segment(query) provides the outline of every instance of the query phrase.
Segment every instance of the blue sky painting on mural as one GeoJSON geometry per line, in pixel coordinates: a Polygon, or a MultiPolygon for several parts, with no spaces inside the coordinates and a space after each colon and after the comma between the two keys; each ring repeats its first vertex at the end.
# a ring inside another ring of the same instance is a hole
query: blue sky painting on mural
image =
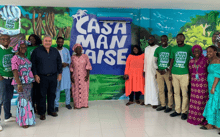
{"type": "Polygon", "coordinates": [[[93,14],[87,14],[87,11],[83,10],[79,10],[77,13],[73,15],[74,20],[71,32],[70,47],[70,51],[72,54],[72,48],[75,43],[80,43],[83,47],[83,52],[89,56],[93,69],[90,74],[103,74],[120,75],[124,75],[125,64],[127,56],[130,54],[131,40],[131,25],[132,18],[121,18],[119,17],[115,18],[111,17],[107,18],[99,17],[93,14]],[[113,20],[119,20],[124,22],[111,22],[107,23],[106,20],[112,21],[113,20]],[[105,20],[104,22],[99,20],[105,20]]]}

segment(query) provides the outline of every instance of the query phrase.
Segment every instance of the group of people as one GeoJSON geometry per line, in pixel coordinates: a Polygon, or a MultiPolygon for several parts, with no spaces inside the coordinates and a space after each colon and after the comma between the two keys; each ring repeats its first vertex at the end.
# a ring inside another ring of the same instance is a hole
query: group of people
{"type": "Polygon", "coordinates": [[[215,32],[212,39],[214,45],[210,46],[206,49],[207,53],[206,58],[203,54],[203,48],[199,45],[194,45],[193,47],[184,43],[185,37],[183,33],[178,34],[176,38],[177,45],[172,47],[168,43],[168,37],[165,35],[161,36],[161,45],[159,46],[155,44],[155,38],[152,34],[148,40],[149,46],[146,47],[143,54],[139,45],[132,46],[132,50],[126,61],[126,66],[124,75],[125,83],[125,92],[128,97],[129,95],[129,102],[125,105],[130,105],[134,103],[134,95],[135,97],[135,103],[142,105],[152,105],[152,107],[158,111],[164,110],[165,114],[171,112],[175,101],[175,111],[169,115],[172,117],[181,116],[181,120],[187,120],[188,123],[195,125],[201,125],[201,129],[207,130],[208,129],[220,128],[220,84],[219,80],[220,76],[220,61],[218,52],[220,48],[220,32],[215,32]],[[139,98],[141,94],[144,95],[144,102],[140,102],[139,98]],[[165,84],[167,88],[167,100],[165,94],[165,84]]]}
{"type": "MultiPolygon", "coordinates": [[[[36,124],[35,119],[35,113],[39,114],[42,121],[46,119],[45,113],[54,117],[58,116],[60,95],[60,92],[64,90],[66,95],[66,109],[72,109],[70,102],[70,91],[72,88],[72,95],[74,102],[74,109],[88,108],[89,82],[89,75],[92,68],[90,61],[87,55],[82,53],[82,45],[76,43],[73,47],[74,54],[71,57],[68,48],[63,47],[64,43],[64,38],[58,37],[56,42],[58,47],[52,48],[52,37],[45,35],[42,41],[37,35],[33,34],[29,36],[28,40],[19,40],[15,47],[9,47],[10,41],[10,35],[1,35],[0,38],[0,109],[3,104],[5,115],[5,122],[17,121],[18,125],[27,128],[32,125],[36,124]],[[11,109],[11,100],[13,97],[14,89],[19,94],[17,106],[16,117],[13,117],[10,111],[11,109]],[[47,101],[47,107],[45,106],[47,101]]],[[[2,127],[0,124],[0,131],[2,131],[2,127]]],[[[1,114],[1,108],[0,110],[0,116],[1,114]]]]}

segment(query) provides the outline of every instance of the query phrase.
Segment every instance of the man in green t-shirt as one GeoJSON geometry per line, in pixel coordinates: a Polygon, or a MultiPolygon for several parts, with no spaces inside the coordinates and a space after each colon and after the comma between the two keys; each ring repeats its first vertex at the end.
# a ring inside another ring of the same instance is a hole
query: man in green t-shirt
{"type": "MultiPolygon", "coordinates": [[[[10,113],[11,107],[11,99],[13,98],[13,94],[14,88],[11,84],[13,78],[13,74],[11,68],[11,59],[13,56],[12,47],[9,47],[10,41],[10,36],[6,35],[1,35],[0,40],[1,40],[0,43],[0,116],[1,114],[1,107],[3,103],[5,115],[5,122],[9,122],[17,120],[12,116],[12,114],[10,113]]],[[[1,132],[2,128],[0,125],[0,130],[1,132]]]]}
{"type": "Polygon", "coordinates": [[[170,58],[171,51],[172,47],[168,45],[168,38],[166,35],[162,35],[164,36],[161,36],[161,42],[162,46],[158,47],[155,51],[153,56],[157,58],[157,64],[158,68],[156,72],[156,79],[158,84],[159,90],[159,97],[161,105],[161,107],[157,108],[157,111],[166,110],[163,112],[167,113],[171,111],[172,111],[173,99],[172,84],[170,80],[169,82],[169,74],[170,58]],[[165,96],[164,85],[164,80],[167,86],[168,92],[168,107],[166,108],[165,96]]]}
{"type": "Polygon", "coordinates": [[[192,56],[192,50],[191,52],[192,47],[188,45],[184,44],[185,37],[184,34],[181,33],[177,35],[176,40],[178,45],[172,48],[171,53],[171,57],[170,55],[171,60],[170,65],[170,75],[169,77],[172,82],[174,89],[175,108],[175,112],[170,115],[172,117],[178,116],[182,114],[181,118],[182,120],[186,120],[187,119],[188,103],[188,94],[189,76],[188,63],[189,65],[190,56],[192,56]],[[182,99],[181,101],[180,93],[180,89],[181,87],[182,95],[182,99]],[[182,101],[182,105],[181,107],[181,103],[182,101]]]}

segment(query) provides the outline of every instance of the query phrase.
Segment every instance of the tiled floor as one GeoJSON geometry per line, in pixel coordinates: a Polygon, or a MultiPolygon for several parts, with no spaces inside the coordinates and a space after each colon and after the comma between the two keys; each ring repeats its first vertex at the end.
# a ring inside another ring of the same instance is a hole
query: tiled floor
{"type": "MultiPolygon", "coordinates": [[[[37,124],[34,126],[27,129],[20,128],[16,123],[8,123],[5,125],[3,125],[4,130],[0,133],[0,137],[219,137],[217,130],[213,130],[205,131],[199,129],[200,126],[191,125],[181,119],[180,117],[172,118],[167,114],[163,112],[158,112],[149,106],[142,106],[135,104],[129,106],[125,106],[126,101],[94,101],[89,103],[89,109],[72,110],[68,110],[64,107],[60,107],[59,116],[55,118],[50,116],[47,116],[45,121],[40,121],[38,115],[36,120],[37,124]]],[[[13,115],[15,115],[15,107],[12,107],[13,115]]]]}

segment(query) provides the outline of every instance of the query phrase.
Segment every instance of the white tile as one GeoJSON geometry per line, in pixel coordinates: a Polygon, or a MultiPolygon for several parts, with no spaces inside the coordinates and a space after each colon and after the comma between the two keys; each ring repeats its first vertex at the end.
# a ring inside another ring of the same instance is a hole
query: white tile
{"type": "Polygon", "coordinates": [[[80,131],[80,137],[102,137],[102,131],[100,130],[94,129],[96,130],[90,130],[80,131]]]}
{"type": "Polygon", "coordinates": [[[164,127],[160,126],[145,126],[145,130],[148,135],[151,136],[159,136],[166,135],[170,135],[170,134],[164,127]]]}
{"type": "Polygon", "coordinates": [[[121,128],[121,125],[118,120],[112,120],[108,119],[110,120],[104,120],[100,121],[101,125],[101,128],[104,129],[112,129],[115,128],[113,129],[121,128]]]}
{"type": "Polygon", "coordinates": [[[95,129],[93,130],[97,129],[95,130],[101,130],[100,122],[98,121],[96,122],[88,122],[80,123],[80,131],[91,130],[95,129]]]}
{"type": "Polygon", "coordinates": [[[80,137],[79,130],[78,132],[74,131],[76,132],[67,132],[57,133],[57,136],[55,137],[80,137]]]}
{"type": "Polygon", "coordinates": [[[126,137],[149,137],[145,131],[145,129],[140,127],[139,128],[137,127],[135,128],[123,128],[124,133],[126,137]]]}
{"type": "Polygon", "coordinates": [[[125,135],[123,131],[124,130],[120,128],[118,129],[102,129],[102,133],[103,137],[125,137],[125,135]]]}
{"type": "MultiPolygon", "coordinates": [[[[165,113],[162,111],[158,112],[150,106],[142,106],[135,104],[126,107],[127,100],[120,100],[116,101],[89,101],[89,109],[69,110],[65,109],[65,104],[60,104],[59,112],[57,117],[46,116],[46,120],[42,121],[39,119],[39,115],[36,115],[36,125],[32,126],[27,129],[22,129],[24,128],[18,126],[17,122],[6,123],[6,125],[3,125],[3,130],[0,134],[0,137],[94,137],[159,137],[219,137],[218,133],[219,131],[215,129],[213,130],[201,130],[199,126],[191,125],[185,121],[181,120],[181,117],[175,117],[173,118],[169,116],[170,113],[165,113]]],[[[16,114],[16,107],[12,106],[12,113],[14,117],[16,114]]]]}
{"type": "Polygon", "coordinates": [[[172,137],[194,137],[194,135],[190,133],[184,132],[186,133],[180,134],[172,134],[172,137]]]}
{"type": "Polygon", "coordinates": [[[80,123],[70,123],[72,124],[68,123],[66,124],[60,124],[58,131],[58,133],[63,132],[73,132],[71,131],[76,132],[74,131],[78,132],[77,131],[79,132],[80,128],[80,123]]]}

